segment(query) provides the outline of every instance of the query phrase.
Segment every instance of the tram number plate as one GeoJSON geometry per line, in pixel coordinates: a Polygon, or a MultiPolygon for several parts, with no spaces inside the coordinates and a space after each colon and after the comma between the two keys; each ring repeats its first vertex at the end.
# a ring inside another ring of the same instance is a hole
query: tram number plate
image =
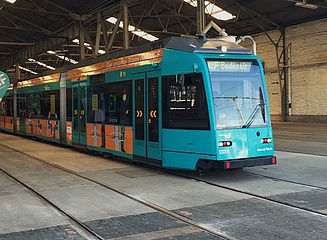
{"type": "Polygon", "coordinates": [[[229,154],[229,152],[230,154],[229,149],[221,149],[223,150],[219,150],[219,154],[229,154]]]}

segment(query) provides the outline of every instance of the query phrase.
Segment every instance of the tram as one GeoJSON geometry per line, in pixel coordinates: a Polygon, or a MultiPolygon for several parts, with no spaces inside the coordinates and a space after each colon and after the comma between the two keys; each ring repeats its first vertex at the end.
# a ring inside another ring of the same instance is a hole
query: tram
{"type": "Polygon", "coordinates": [[[263,165],[276,164],[268,100],[262,64],[258,58],[249,50],[234,42],[223,39],[211,39],[176,37],[166,39],[143,46],[120,51],[94,59],[72,68],[64,69],[56,73],[20,82],[9,90],[0,104],[0,129],[6,131],[38,138],[62,144],[97,152],[115,155],[135,161],[172,169],[201,170],[231,169],[263,165]]]}

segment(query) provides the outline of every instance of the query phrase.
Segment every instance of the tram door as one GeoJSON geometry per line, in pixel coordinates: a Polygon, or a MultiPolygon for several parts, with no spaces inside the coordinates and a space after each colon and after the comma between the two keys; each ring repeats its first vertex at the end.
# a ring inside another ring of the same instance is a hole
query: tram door
{"type": "Polygon", "coordinates": [[[142,160],[149,161],[155,164],[161,164],[161,146],[159,134],[160,131],[158,106],[159,97],[158,95],[159,91],[158,87],[159,87],[157,74],[154,72],[147,73],[135,75],[135,87],[134,85],[135,93],[135,128],[134,151],[135,157],[146,158],[142,160]]]}
{"type": "Polygon", "coordinates": [[[86,144],[86,113],[87,105],[86,107],[87,102],[86,89],[86,82],[78,82],[72,84],[72,101],[73,111],[72,132],[72,141],[73,145],[81,146],[85,146],[86,144]]]}

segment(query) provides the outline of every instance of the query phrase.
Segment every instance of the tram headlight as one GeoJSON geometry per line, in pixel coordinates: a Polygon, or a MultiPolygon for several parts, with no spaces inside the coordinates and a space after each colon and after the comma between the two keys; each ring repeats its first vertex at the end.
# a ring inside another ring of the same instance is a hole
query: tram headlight
{"type": "Polygon", "coordinates": [[[230,141],[219,141],[218,146],[221,147],[228,147],[232,146],[232,142],[230,141]]]}
{"type": "Polygon", "coordinates": [[[270,138],[262,138],[261,141],[261,143],[265,144],[266,143],[271,143],[272,141],[272,139],[270,138]]]}
{"type": "Polygon", "coordinates": [[[227,51],[227,46],[221,46],[221,51],[224,53],[228,52],[227,51]]]}

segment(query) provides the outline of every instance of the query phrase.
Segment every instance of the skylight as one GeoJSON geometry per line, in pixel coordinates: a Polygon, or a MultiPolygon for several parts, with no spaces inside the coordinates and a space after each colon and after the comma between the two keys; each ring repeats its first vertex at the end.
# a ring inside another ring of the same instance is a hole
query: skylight
{"type": "Polygon", "coordinates": [[[56,54],[56,52],[49,50],[48,49],[47,53],[55,55],[56,57],[69,62],[73,64],[77,64],[78,62],[70,58],[60,55],[56,54]]]}
{"type": "MultiPolygon", "coordinates": [[[[21,66],[19,66],[19,68],[27,72],[31,73],[35,75],[39,74],[29,69],[25,68],[21,66]]],[[[14,66],[15,66],[15,65],[14,64],[14,66]]]]}
{"type": "MultiPolygon", "coordinates": [[[[136,29],[134,26],[130,25],[128,27],[128,31],[129,31],[138,36],[144,39],[152,42],[157,40],[160,39],[150,34],[139,29],[136,29]]],[[[116,24],[118,18],[112,17],[106,19],[107,21],[113,24],[116,24]]],[[[123,28],[123,23],[121,20],[118,27],[123,28]]]]}
{"type": "MultiPolygon", "coordinates": [[[[205,8],[205,13],[210,15],[215,18],[219,20],[227,21],[232,19],[236,17],[235,16],[228,12],[213,4],[208,1],[206,1],[204,2],[205,8]]],[[[197,7],[197,0],[185,0],[183,1],[194,7],[197,7]]]]}
{"type": "Polygon", "coordinates": [[[34,62],[39,65],[47,68],[51,70],[55,70],[55,68],[46,64],[36,60],[32,58],[27,59],[32,62],[34,62]]]}
{"type": "MultiPolygon", "coordinates": [[[[92,48],[89,43],[84,43],[84,46],[91,50],[92,50],[92,48]]],[[[99,54],[103,54],[106,52],[103,50],[99,49],[98,52],[99,54]]],[[[73,42],[77,44],[79,44],[79,39],[74,39],[73,42]]]]}

